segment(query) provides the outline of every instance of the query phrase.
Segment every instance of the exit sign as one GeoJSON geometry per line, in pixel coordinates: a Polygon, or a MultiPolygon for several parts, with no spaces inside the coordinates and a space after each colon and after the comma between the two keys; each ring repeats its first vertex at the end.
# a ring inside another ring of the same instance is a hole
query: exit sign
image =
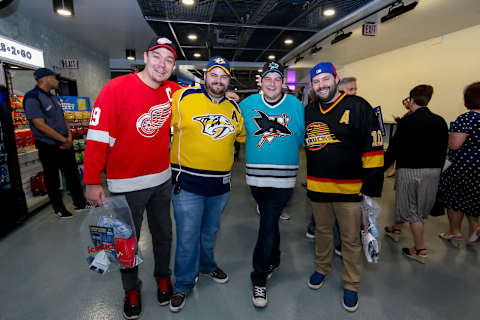
{"type": "Polygon", "coordinates": [[[364,23],[363,26],[362,30],[362,34],[365,36],[376,36],[377,32],[377,24],[375,23],[364,23]]]}
{"type": "Polygon", "coordinates": [[[62,59],[62,67],[66,69],[77,69],[79,68],[78,59],[62,59]]]}

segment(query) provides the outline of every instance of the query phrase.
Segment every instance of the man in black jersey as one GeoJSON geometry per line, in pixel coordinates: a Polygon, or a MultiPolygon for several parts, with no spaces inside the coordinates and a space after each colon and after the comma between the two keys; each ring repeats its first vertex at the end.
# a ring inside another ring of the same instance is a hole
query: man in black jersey
{"type": "Polygon", "coordinates": [[[315,230],[316,247],[315,252],[316,271],[309,278],[308,285],[311,289],[319,289],[323,284],[326,276],[331,270],[331,261],[333,253],[333,226],[336,218],[340,227],[342,246],[342,259],[343,269],[342,278],[344,293],[342,302],[345,309],[353,313],[358,307],[358,294],[362,264],[362,250],[359,230],[361,226],[361,202],[363,196],[380,197],[383,184],[383,143],[382,134],[370,104],[361,97],[347,94],[338,90],[339,78],[333,64],[325,61],[316,65],[310,73],[314,99],[305,109],[305,142],[307,161],[307,194],[312,203],[313,212],[316,225],[315,230]]]}

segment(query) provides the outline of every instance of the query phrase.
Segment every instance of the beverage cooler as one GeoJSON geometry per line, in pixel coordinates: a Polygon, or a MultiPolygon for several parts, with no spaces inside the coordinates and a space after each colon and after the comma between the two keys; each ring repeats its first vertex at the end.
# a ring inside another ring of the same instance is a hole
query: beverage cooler
{"type": "MultiPolygon", "coordinates": [[[[34,70],[43,66],[43,56],[41,64],[32,66],[27,63],[18,62],[11,59],[3,59],[0,52],[0,171],[0,235],[5,233],[25,219],[35,210],[49,202],[43,177],[43,169],[35,146],[35,142],[23,109],[23,97],[26,92],[34,88],[36,84],[33,74],[34,70]]],[[[83,97],[57,96],[64,110],[66,120],[69,124],[74,140],[75,155],[80,169],[82,167],[86,133],[90,114],[89,98],[83,97]]],[[[0,51],[3,49],[0,42],[0,51]]]]}

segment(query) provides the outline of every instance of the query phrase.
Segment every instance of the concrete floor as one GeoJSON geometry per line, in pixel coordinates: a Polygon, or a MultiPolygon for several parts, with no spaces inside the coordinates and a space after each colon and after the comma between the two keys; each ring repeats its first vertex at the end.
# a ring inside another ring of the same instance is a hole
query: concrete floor
{"type": "MultiPolygon", "coordinates": [[[[161,307],[156,300],[156,287],[152,277],[153,265],[150,235],[145,221],[140,245],[144,259],[139,271],[143,282],[143,319],[386,319],[479,319],[480,290],[479,246],[469,246],[458,249],[438,238],[437,233],[448,230],[447,217],[430,218],[426,225],[426,241],[430,257],[429,264],[423,265],[405,258],[400,253],[401,247],[411,246],[411,236],[406,227],[400,243],[395,244],[382,234],[380,238],[382,247],[381,260],[377,266],[365,263],[360,294],[360,309],[351,315],[341,307],[341,260],[335,256],[333,260],[333,271],[329,276],[324,287],[317,291],[307,288],[306,283],[314,268],[313,259],[314,242],[305,238],[305,232],[311,210],[300,182],[305,180],[305,172],[300,173],[295,193],[286,210],[293,219],[281,222],[281,236],[282,264],[268,283],[269,305],[264,309],[255,309],[252,304],[249,274],[251,270],[251,257],[256,238],[258,223],[255,204],[245,183],[243,161],[236,163],[233,172],[232,197],[222,217],[222,227],[217,239],[216,256],[218,264],[229,273],[231,280],[225,285],[217,284],[205,277],[201,277],[193,293],[188,297],[185,308],[178,314],[171,313],[167,307],[161,307]]],[[[86,213],[76,213],[72,221],[59,221],[48,206],[0,240],[1,276],[0,297],[0,319],[70,319],[122,319],[123,295],[118,271],[101,276],[88,270],[82,253],[79,227],[86,213]]],[[[379,201],[383,209],[379,221],[381,229],[393,220],[393,179],[385,179],[384,195],[379,201]]]]}

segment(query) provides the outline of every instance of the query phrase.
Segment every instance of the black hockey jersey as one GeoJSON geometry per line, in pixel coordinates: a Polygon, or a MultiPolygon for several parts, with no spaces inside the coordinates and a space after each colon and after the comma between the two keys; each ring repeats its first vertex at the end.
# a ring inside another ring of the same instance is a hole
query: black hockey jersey
{"type": "Polygon", "coordinates": [[[361,97],[343,94],[336,101],[327,105],[321,105],[318,101],[309,104],[305,111],[305,146],[307,158],[307,194],[312,201],[319,202],[352,202],[361,201],[360,193],[374,197],[380,197],[383,185],[383,166],[384,162],[383,137],[379,128],[379,124],[369,103],[361,97]]]}

